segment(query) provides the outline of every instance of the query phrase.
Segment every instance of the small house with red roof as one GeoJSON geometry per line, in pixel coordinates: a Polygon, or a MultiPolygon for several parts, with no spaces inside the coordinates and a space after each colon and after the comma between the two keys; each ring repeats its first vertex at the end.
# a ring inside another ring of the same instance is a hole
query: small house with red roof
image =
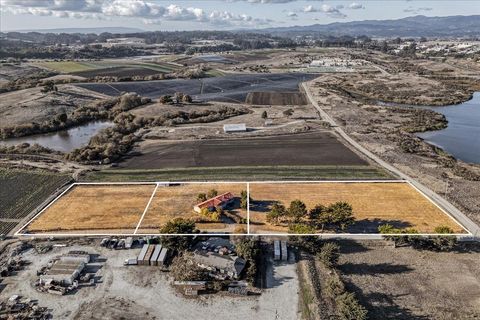
{"type": "Polygon", "coordinates": [[[194,211],[198,213],[200,213],[204,207],[211,211],[215,210],[216,207],[220,207],[223,209],[228,206],[228,205],[234,201],[234,196],[231,192],[227,192],[227,193],[222,194],[206,200],[194,206],[194,211]]]}

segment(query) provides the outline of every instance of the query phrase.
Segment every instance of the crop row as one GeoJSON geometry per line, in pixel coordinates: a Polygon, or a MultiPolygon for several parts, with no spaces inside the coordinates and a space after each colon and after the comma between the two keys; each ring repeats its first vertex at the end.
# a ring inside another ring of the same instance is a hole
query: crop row
{"type": "Polygon", "coordinates": [[[41,171],[29,171],[5,169],[0,169],[0,218],[11,218],[16,219],[25,217],[51,195],[59,188],[71,179],[70,176],[41,171]]]}

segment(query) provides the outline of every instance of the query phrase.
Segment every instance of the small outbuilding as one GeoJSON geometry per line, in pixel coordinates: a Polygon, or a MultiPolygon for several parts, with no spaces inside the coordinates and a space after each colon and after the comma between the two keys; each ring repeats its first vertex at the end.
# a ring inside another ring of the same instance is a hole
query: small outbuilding
{"type": "Polygon", "coordinates": [[[247,131],[246,124],[244,123],[242,124],[226,124],[223,126],[224,132],[225,133],[245,132],[247,131]]]}

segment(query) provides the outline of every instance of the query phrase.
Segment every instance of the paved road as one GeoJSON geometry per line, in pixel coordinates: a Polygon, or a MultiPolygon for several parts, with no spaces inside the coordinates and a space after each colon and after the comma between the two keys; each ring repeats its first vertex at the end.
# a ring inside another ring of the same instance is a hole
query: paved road
{"type": "MultiPolygon", "coordinates": [[[[308,98],[312,104],[317,110],[325,121],[329,122],[333,129],[335,131],[346,141],[363,154],[400,178],[410,182],[414,186],[433,200],[453,217],[470,232],[474,235],[474,240],[480,240],[480,227],[470,219],[462,212],[446,200],[422,184],[383,160],[362,146],[345,133],[345,132],[342,128],[338,126],[334,119],[327,114],[318,104],[314,98],[305,82],[302,85],[308,98]]],[[[462,237],[466,239],[470,237],[462,237]]]]}

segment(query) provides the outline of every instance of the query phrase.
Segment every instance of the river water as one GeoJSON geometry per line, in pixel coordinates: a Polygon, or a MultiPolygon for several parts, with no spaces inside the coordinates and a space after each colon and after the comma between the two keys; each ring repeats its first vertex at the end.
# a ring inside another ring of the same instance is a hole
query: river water
{"type": "Polygon", "coordinates": [[[0,140],[0,144],[9,145],[15,145],[23,143],[35,144],[36,143],[44,147],[63,152],[69,152],[76,148],[78,148],[87,145],[91,137],[97,134],[102,129],[112,126],[114,124],[109,121],[95,121],[83,125],[52,133],[48,133],[10,139],[4,140],[0,140]]]}
{"type": "Polygon", "coordinates": [[[438,112],[444,114],[448,122],[448,127],[442,130],[419,133],[417,135],[426,141],[443,149],[458,159],[472,163],[480,163],[480,92],[476,92],[471,100],[458,105],[439,107],[425,107],[438,112]]]}

